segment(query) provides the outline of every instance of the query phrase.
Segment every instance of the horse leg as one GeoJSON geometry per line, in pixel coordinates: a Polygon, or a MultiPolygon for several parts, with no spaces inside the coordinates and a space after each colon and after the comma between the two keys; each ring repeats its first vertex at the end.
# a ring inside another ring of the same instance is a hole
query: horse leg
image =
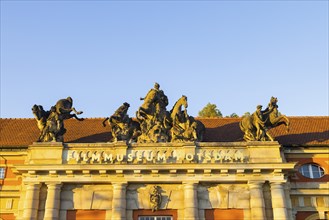
{"type": "Polygon", "coordinates": [[[265,131],[266,136],[268,137],[270,141],[274,141],[274,139],[269,133],[265,131]]]}
{"type": "Polygon", "coordinates": [[[74,107],[70,109],[72,110],[72,111],[78,115],[83,113],[83,111],[76,111],[76,109],[74,107]]]}
{"type": "Polygon", "coordinates": [[[256,130],[256,141],[259,141],[260,139],[261,130],[259,124],[256,122],[254,126],[255,126],[256,130]]]}
{"type": "Polygon", "coordinates": [[[104,119],[102,123],[103,127],[106,127],[106,121],[110,120],[109,119],[109,117],[108,117],[104,119]]]}
{"type": "Polygon", "coordinates": [[[272,125],[273,124],[275,126],[280,126],[278,125],[284,124],[286,127],[286,131],[289,132],[290,122],[288,118],[284,115],[282,115],[278,117],[273,121],[272,125]]]}
{"type": "Polygon", "coordinates": [[[288,118],[284,115],[282,116],[285,121],[286,129],[287,132],[289,132],[290,126],[290,122],[288,118]]]}
{"type": "Polygon", "coordinates": [[[74,118],[80,121],[83,121],[85,119],[83,118],[78,118],[76,114],[70,114],[68,118],[66,119],[69,119],[73,117],[74,118]]]}

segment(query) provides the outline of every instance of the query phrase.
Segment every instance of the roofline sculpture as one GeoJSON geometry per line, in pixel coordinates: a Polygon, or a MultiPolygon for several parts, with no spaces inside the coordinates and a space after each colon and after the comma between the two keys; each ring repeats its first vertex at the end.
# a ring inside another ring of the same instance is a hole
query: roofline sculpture
{"type": "Polygon", "coordinates": [[[112,141],[122,141],[144,143],[184,142],[187,141],[202,141],[205,127],[200,121],[194,119],[194,117],[187,115],[187,109],[188,105],[186,96],[182,95],[181,99],[178,99],[170,111],[167,111],[166,107],[168,104],[168,98],[160,87],[159,83],[155,83],[154,88],[150,89],[146,96],[139,99],[144,101],[143,103],[136,112],[136,120],[134,120],[128,116],[127,111],[130,105],[126,102],[117,109],[113,115],[104,119],[103,126],[105,126],[105,122],[107,121],[111,129],[112,135],[112,141]]]}
{"type": "Polygon", "coordinates": [[[272,96],[268,105],[266,109],[262,111],[262,105],[258,105],[255,112],[251,115],[243,116],[241,121],[239,125],[241,130],[244,134],[243,138],[247,141],[273,141],[274,139],[267,131],[272,128],[283,124],[285,125],[288,133],[290,124],[289,119],[284,115],[279,115],[278,106],[277,104],[278,100],[277,98],[272,96]]]}
{"type": "Polygon", "coordinates": [[[77,111],[73,106],[73,100],[70,96],[65,99],[61,99],[57,101],[55,105],[51,107],[50,111],[45,111],[42,105],[33,105],[32,112],[37,122],[38,127],[40,131],[40,134],[38,138],[37,142],[64,142],[64,135],[66,132],[64,125],[64,120],[72,118],[79,120],[85,120],[82,118],[78,118],[77,115],[82,114],[82,111],[77,111]],[[75,114],[71,114],[72,110],[75,114]]]}
{"type": "MultiPolygon", "coordinates": [[[[160,87],[159,83],[155,83],[154,88],[150,89],[146,96],[139,99],[144,101],[138,109],[136,113],[136,120],[128,116],[129,103],[125,102],[117,109],[113,115],[104,119],[102,123],[105,128],[107,121],[111,130],[112,142],[120,141],[143,143],[187,142],[202,142],[205,130],[203,123],[187,113],[188,103],[187,97],[183,95],[177,100],[170,111],[167,110],[168,98],[160,87]]],[[[79,120],[84,120],[76,115],[82,114],[82,111],[77,111],[73,106],[73,100],[70,96],[65,99],[61,99],[57,101],[56,105],[52,106],[49,111],[45,111],[41,105],[33,105],[32,111],[37,123],[40,132],[37,142],[63,142],[66,131],[64,124],[64,120],[72,118],[79,120]]],[[[239,124],[241,130],[244,134],[243,139],[246,141],[273,141],[274,139],[267,131],[274,127],[284,124],[289,132],[290,121],[286,116],[279,113],[277,104],[278,100],[276,97],[271,97],[270,101],[266,109],[262,111],[262,105],[258,105],[255,112],[251,115],[247,115],[243,116],[239,124]]]]}

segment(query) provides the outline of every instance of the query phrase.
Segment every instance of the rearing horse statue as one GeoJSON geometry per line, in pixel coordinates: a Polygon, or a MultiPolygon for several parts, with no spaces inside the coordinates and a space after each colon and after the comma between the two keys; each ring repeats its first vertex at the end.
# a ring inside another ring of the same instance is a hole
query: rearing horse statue
{"type": "Polygon", "coordinates": [[[265,110],[261,112],[261,106],[257,106],[257,111],[252,114],[253,115],[249,115],[242,117],[240,124],[240,128],[244,134],[244,140],[249,141],[272,141],[275,139],[266,131],[271,128],[276,127],[282,124],[286,126],[288,133],[290,123],[288,118],[284,115],[279,115],[278,106],[277,104],[278,100],[276,97],[271,97],[270,102],[265,110]]]}
{"type": "Polygon", "coordinates": [[[269,111],[268,117],[266,121],[265,122],[265,126],[269,128],[275,127],[280,125],[283,124],[286,126],[287,133],[289,131],[290,123],[289,119],[284,115],[279,115],[278,106],[277,104],[278,100],[276,97],[271,97],[270,102],[264,112],[269,111]]]}
{"type": "Polygon", "coordinates": [[[62,115],[62,118],[65,119],[69,119],[73,117],[76,119],[81,121],[85,119],[81,118],[78,118],[77,115],[84,113],[81,111],[76,111],[76,110],[73,106],[73,99],[70,97],[65,98],[67,99],[61,99],[57,101],[56,106],[55,104],[57,114],[62,115]],[[71,114],[72,110],[75,114],[71,114]]]}
{"type": "Polygon", "coordinates": [[[203,139],[203,134],[205,130],[205,126],[199,121],[194,119],[194,117],[188,115],[187,112],[187,108],[188,106],[187,97],[183,95],[182,96],[174,105],[171,111],[170,112],[170,117],[172,121],[171,136],[171,141],[173,142],[192,141],[202,141],[203,139]],[[181,109],[184,107],[184,110],[181,109]]]}
{"type": "Polygon", "coordinates": [[[181,122],[181,123],[188,119],[186,116],[187,116],[186,109],[188,106],[187,97],[185,95],[181,95],[183,96],[177,100],[172,109],[170,112],[170,117],[172,121],[172,122],[174,126],[177,122],[181,122]],[[184,106],[184,114],[182,114],[182,106],[184,106]]]}

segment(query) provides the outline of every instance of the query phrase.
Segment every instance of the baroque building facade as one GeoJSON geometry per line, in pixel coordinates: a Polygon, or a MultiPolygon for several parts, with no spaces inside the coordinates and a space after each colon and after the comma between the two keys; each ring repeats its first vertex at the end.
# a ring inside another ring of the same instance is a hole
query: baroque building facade
{"type": "Polygon", "coordinates": [[[66,133],[64,142],[55,141],[37,142],[39,132],[34,119],[0,119],[1,126],[0,177],[0,219],[8,220],[15,219],[60,219],[155,220],[174,220],[178,219],[193,220],[258,220],[265,219],[270,220],[293,219],[302,220],[329,219],[329,176],[328,172],[329,154],[329,117],[290,117],[290,132],[286,132],[282,125],[268,131],[274,141],[245,141],[239,126],[242,118],[198,118],[205,126],[203,141],[159,142],[128,142],[124,140],[111,141],[111,132],[102,126],[103,118],[88,118],[83,121],[65,120],[66,133]]]}

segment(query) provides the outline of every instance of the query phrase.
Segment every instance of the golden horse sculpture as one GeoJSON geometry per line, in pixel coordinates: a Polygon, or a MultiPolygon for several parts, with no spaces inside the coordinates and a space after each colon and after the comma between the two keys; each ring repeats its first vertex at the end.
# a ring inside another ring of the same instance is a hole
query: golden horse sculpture
{"type": "Polygon", "coordinates": [[[289,130],[290,122],[287,116],[279,114],[277,102],[279,100],[275,97],[271,97],[270,101],[267,108],[263,111],[261,110],[262,106],[261,105],[257,106],[257,110],[251,115],[243,116],[241,121],[239,125],[241,130],[244,134],[244,140],[249,141],[273,141],[274,139],[267,131],[272,128],[284,124],[286,127],[288,133],[289,130]]]}
{"type": "Polygon", "coordinates": [[[64,127],[64,120],[68,119],[73,117],[78,120],[85,120],[82,118],[78,118],[76,114],[83,114],[79,112],[72,107],[73,101],[71,97],[57,101],[56,105],[51,107],[50,111],[45,111],[41,105],[34,105],[32,108],[32,112],[37,122],[37,125],[40,131],[40,134],[37,140],[39,142],[51,142],[49,141],[56,142],[54,141],[61,142],[64,140],[63,136],[66,132],[66,129],[64,127]],[[75,114],[71,114],[72,110],[75,114]]]}
{"type": "Polygon", "coordinates": [[[186,109],[188,106],[187,97],[183,95],[182,96],[174,105],[170,113],[172,124],[172,128],[170,129],[171,133],[171,140],[172,142],[195,141],[202,141],[203,139],[203,135],[205,130],[205,126],[199,121],[194,119],[194,117],[188,115],[187,113],[187,109],[186,109]],[[184,110],[182,110],[182,107],[184,107],[184,110]]]}

